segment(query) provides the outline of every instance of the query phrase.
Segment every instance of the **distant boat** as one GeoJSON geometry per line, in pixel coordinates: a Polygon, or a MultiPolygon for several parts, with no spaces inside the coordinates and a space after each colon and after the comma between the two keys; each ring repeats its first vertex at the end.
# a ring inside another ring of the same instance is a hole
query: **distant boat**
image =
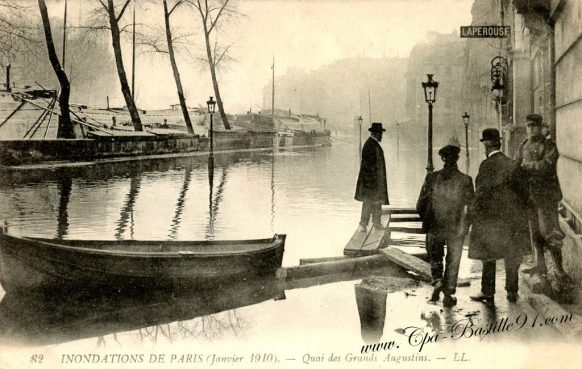
{"type": "Polygon", "coordinates": [[[286,235],[276,235],[268,239],[217,241],[147,241],[125,240],[112,241],[94,240],[62,240],[27,237],[11,234],[3,228],[0,234],[0,283],[6,292],[44,288],[67,289],[76,287],[99,286],[136,289],[157,287],[168,288],[187,288],[206,281],[219,279],[237,281],[248,277],[274,275],[277,268],[281,267],[286,235]]]}

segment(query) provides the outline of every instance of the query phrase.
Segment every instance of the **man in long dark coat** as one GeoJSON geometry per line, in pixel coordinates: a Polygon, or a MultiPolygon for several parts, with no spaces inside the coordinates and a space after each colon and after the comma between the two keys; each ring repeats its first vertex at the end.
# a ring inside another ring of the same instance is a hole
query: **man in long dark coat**
{"type": "Polygon", "coordinates": [[[371,215],[373,222],[375,228],[380,229],[384,228],[381,222],[382,205],[389,205],[386,168],[383,149],[380,144],[384,130],[381,123],[374,122],[368,130],[372,133],[363,146],[361,164],[356,188],[355,199],[363,202],[361,217],[358,229],[365,232],[369,221],[371,215]]]}
{"type": "Polygon", "coordinates": [[[505,287],[507,294],[507,299],[511,302],[515,302],[518,297],[518,271],[523,255],[529,253],[529,233],[527,219],[528,198],[524,190],[526,186],[523,173],[518,162],[506,156],[499,151],[501,146],[499,131],[495,129],[484,129],[481,141],[484,145],[487,157],[481,164],[476,179],[476,188],[475,199],[470,209],[470,215],[472,222],[472,230],[468,258],[482,260],[483,264],[481,287],[481,293],[475,296],[470,296],[472,300],[489,303],[493,303],[495,288],[496,260],[504,259],[506,276],[505,287]]]}
{"type": "Polygon", "coordinates": [[[460,148],[457,142],[452,142],[439,150],[439,154],[444,163],[443,169],[427,175],[417,202],[417,210],[422,220],[423,230],[427,233],[426,242],[426,247],[430,262],[434,289],[430,300],[435,302],[439,299],[441,290],[444,294],[443,305],[448,308],[456,305],[457,301],[454,295],[456,291],[457,281],[464,240],[468,229],[466,217],[467,207],[471,204],[474,194],[472,178],[465,174],[461,173],[457,167],[457,162],[459,158],[460,148]],[[444,250],[445,243],[447,247],[446,258],[446,270],[443,266],[444,250]]]}
{"type": "Polygon", "coordinates": [[[542,132],[542,116],[537,114],[529,114],[526,118],[526,129],[528,137],[519,147],[515,157],[520,164],[527,177],[528,188],[527,192],[530,200],[529,223],[535,253],[536,265],[535,271],[543,275],[547,274],[547,268],[544,255],[545,248],[549,250],[554,262],[556,273],[561,277],[565,277],[567,273],[563,270],[561,249],[563,240],[565,236],[559,225],[558,218],[558,204],[562,197],[556,166],[559,155],[556,145],[550,138],[546,138],[542,132]]]}

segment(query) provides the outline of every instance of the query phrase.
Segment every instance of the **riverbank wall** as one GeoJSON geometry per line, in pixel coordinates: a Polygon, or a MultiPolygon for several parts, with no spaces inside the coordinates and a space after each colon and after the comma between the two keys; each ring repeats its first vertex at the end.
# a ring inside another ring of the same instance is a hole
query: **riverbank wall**
{"type": "MultiPolygon", "coordinates": [[[[160,135],[144,133],[130,135],[120,133],[112,135],[99,134],[86,139],[14,140],[0,140],[0,166],[13,166],[37,164],[51,162],[76,162],[91,161],[100,159],[155,155],[174,154],[197,152],[207,152],[210,146],[208,137],[196,135],[182,134],[172,134],[160,135]]],[[[331,144],[329,132],[295,132],[291,134],[268,131],[251,132],[247,131],[236,131],[232,132],[216,131],[214,135],[214,150],[242,150],[266,148],[289,148],[295,146],[322,146],[331,144]]]]}

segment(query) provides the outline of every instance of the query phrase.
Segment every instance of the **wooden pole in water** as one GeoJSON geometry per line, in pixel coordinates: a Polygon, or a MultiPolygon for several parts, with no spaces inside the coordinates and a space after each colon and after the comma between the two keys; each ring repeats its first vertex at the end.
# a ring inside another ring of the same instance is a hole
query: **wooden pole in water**
{"type": "Polygon", "coordinates": [[[11,64],[8,64],[6,67],[6,91],[11,92],[10,81],[10,74],[11,64]]]}
{"type": "Polygon", "coordinates": [[[275,71],[274,73],[275,65],[274,57],[273,55],[272,72],[272,111],[273,127],[275,124],[275,71]]]}
{"type": "Polygon", "coordinates": [[[368,88],[369,107],[369,122],[371,126],[372,121],[372,117],[371,104],[371,98],[370,89],[368,88]]]}

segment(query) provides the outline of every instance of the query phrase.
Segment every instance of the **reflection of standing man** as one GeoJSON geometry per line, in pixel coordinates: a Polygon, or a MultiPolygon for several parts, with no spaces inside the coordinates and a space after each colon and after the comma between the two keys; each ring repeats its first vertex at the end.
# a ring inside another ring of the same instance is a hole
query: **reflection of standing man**
{"type": "Polygon", "coordinates": [[[384,229],[381,223],[382,205],[389,205],[387,182],[387,176],[383,149],[379,143],[382,139],[383,131],[382,123],[372,123],[371,127],[367,130],[371,132],[370,136],[363,146],[361,164],[356,188],[355,199],[363,202],[360,222],[357,230],[365,232],[371,215],[373,221],[374,227],[378,229],[384,229]]]}
{"type": "Polygon", "coordinates": [[[439,154],[444,163],[444,169],[427,175],[417,203],[417,210],[423,222],[423,230],[427,232],[426,245],[430,263],[434,289],[431,299],[434,303],[439,300],[440,291],[444,292],[443,306],[448,307],[454,306],[457,302],[455,296],[459,268],[465,236],[468,230],[466,218],[466,211],[474,196],[473,185],[471,177],[460,172],[457,167],[457,162],[459,158],[460,149],[458,141],[450,143],[439,150],[439,154]],[[446,268],[443,267],[444,247],[446,242],[447,247],[446,258],[446,268]]]}
{"type": "Polygon", "coordinates": [[[527,223],[527,197],[523,175],[518,162],[509,158],[499,151],[501,146],[499,131],[495,129],[484,129],[481,141],[484,145],[487,157],[481,164],[476,179],[476,186],[475,199],[470,210],[470,215],[472,223],[472,230],[468,258],[482,260],[483,265],[481,287],[481,293],[470,297],[472,300],[493,303],[495,291],[496,260],[504,259],[506,276],[505,287],[507,294],[507,299],[511,302],[515,302],[518,297],[518,271],[523,255],[529,252],[529,237],[527,223]]]}
{"type": "Polygon", "coordinates": [[[526,129],[528,138],[520,145],[515,158],[520,164],[527,176],[528,188],[527,192],[531,206],[529,210],[529,224],[535,251],[536,265],[536,271],[542,274],[547,274],[547,269],[543,252],[547,248],[550,252],[556,268],[556,272],[561,278],[566,275],[562,266],[562,257],[561,250],[564,234],[559,226],[558,219],[558,204],[562,196],[556,170],[556,166],[559,155],[556,145],[552,140],[545,137],[542,132],[542,116],[537,114],[529,114],[526,118],[526,129]]]}

